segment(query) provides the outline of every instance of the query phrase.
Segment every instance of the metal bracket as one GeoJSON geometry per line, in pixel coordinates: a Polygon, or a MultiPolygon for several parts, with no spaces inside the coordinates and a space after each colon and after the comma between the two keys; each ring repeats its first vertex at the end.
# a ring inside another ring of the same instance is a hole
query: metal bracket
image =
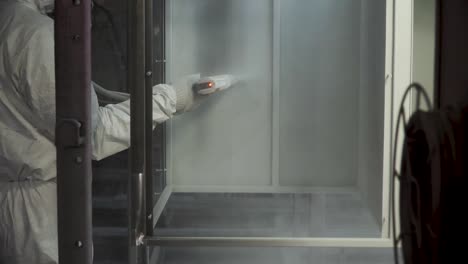
{"type": "Polygon", "coordinates": [[[57,135],[62,135],[62,137],[57,138],[57,141],[60,141],[64,147],[79,147],[85,144],[85,137],[83,136],[81,131],[82,125],[78,120],[70,118],[59,119],[57,130],[64,131],[61,133],[57,133],[57,135]]]}

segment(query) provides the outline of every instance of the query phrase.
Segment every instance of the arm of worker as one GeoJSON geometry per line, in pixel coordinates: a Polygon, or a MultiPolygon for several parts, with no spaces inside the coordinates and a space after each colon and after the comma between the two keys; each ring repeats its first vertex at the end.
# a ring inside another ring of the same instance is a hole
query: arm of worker
{"type": "MultiPolygon", "coordinates": [[[[93,160],[100,160],[124,150],[130,146],[130,102],[129,100],[116,104],[112,104],[102,107],[97,107],[97,99],[93,91],[95,109],[97,108],[93,113],[93,160]]],[[[199,74],[187,76],[178,80],[172,85],[164,84],[160,84],[153,87],[153,127],[166,121],[176,114],[192,111],[198,107],[208,96],[196,94],[193,90],[193,86],[200,78],[199,74]]]]}
{"type": "MultiPolygon", "coordinates": [[[[96,110],[93,113],[93,150],[92,155],[94,160],[100,160],[124,150],[130,147],[130,100],[125,101],[117,104],[110,104],[103,107],[97,107],[97,99],[93,90],[93,99],[96,110]]],[[[186,76],[178,80],[172,85],[164,84],[160,84],[153,87],[153,127],[170,119],[173,115],[191,111],[197,108],[208,96],[198,95],[194,93],[193,88],[194,83],[200,79],[200,74],[186,76]]]]}
{"type": "MultiPolygon", "coordinates": [[[[55,136],[56,109],[55,104],[55,76],[53,32],[53,27],[48,28],[44,27],[34,33],[24,50],[21,73],[19,92],[22,96],[26,105],[37,115],[36,129],[41,130],[53,143],[55,136]]],[[[96,102],[93,112],[92,158],[96,160],[100,160],[124,150],[130,146],[130,102],[128,100],[121,103],[99,107],[96,102]]],[[[192,75],[179,80],[173,85],[162,84],[154,87],[153,92],[153,119],[154,125],[162,123],[170,118],[176,113],[183,113],[194,109],[208,96],[201,96],[193,92],[193,84],[200,79],[200,75],[192,75]]]]}
{"type": "MultiPolygon", "coordinates": [[[[93,111],[94,130],[92,139],[93,145],[92,155],[94,160],[100,160],[124,150],[130,146],[130,99],[121,103],[108,105],[102,107],[98,107],[97,111],[93,111]]],[[[174,87],[167,85],[158,85],[153,88],[153,125],[162,123],[171,118],[176,111],[176,105],[177,97],[174,87]]]]}
{"type": "MultiPolygon", "coordinates": [[[[56,110],[55,66],[54,59],[54,41],[53,26],[49,27],[40,27],[31,37],[22,55],[21,70],[21,75],[17,78],[20,83],[18,91],[21,95],[24,103],[36,116],[35,127],[53,143],[55,136],[56,110]]],[[[128,148],[130,144],[130,101],[101,107],[97,104],[96,95],[93,90],[92,97],[92,127],[93,131],[92,138],[92,156],[94,160],[99,160],[119,152],[128,148]]],[[[153,123],[161,123],[172,117],[176,110],[176,103],[177,97],[175,89],[168,85],[157,85],[153,91],[153,123]]]]}

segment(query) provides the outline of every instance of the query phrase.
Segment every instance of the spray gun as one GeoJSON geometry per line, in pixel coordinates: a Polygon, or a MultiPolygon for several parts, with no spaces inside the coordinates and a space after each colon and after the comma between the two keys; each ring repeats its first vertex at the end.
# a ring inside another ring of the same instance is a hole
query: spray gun
{"type": "Polygon", "coordinates": [[[200,95],[209,95],[219,91],[225,90],[237,83],[237,79],[234,76],[230,75],[217,75],[219,76],[206,77],[202,78],[197,82],[195,83],[193,88],[195,92],[199,94],[200,95]]]}

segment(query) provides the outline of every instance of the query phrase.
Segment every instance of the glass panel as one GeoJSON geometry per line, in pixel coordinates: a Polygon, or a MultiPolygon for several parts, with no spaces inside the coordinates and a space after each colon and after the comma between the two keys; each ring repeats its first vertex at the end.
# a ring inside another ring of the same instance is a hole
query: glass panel
{"type": "MultiPolygon", "coordinates": [[[[124,151],[93,164],[93,209],[94,263],[126,263],[128,255],[128,240],[127,236],[128,222],[127,206],[128,172],[128,151],[124,151]]],[[[92,13],[92,77],[93,81],[108,90],[128,93],[126,55],[127,57],[126,38],[127,26],[126,22],[127,12],[127,2],[123,0],[117,1],[96,1],[92,13]]],[[[107,98],[98,97],[102,106],[113,102],[107,98]]]]}
{"type": "Polygon", "coordinates": [[[169,58],[169,77],[172,82],[185,75],[199,72],[203,75],[233,74],[242,80],[232,89],[211,98],[197,110],[174,118],[169,130],[169,178],[174,191],[156,228],[156,234],[167,236],[334,237],[381,237],[382,231],[383,144],[384,140],[386,0],[261,0],[257,1],[209,0],[168,0],[167,54],[169,58]]]}
{"type": "Polygon", "coordinates": [[[173,119],[170,165],[173,183],[183,185],[268,185],[271,180],[271,145],[272,135],[271,124],[272,116],[271,112],[272,104],[271,96],[272,76],[272,0],[196,0],[175,0],[166,2],[171,8],[168,40],[170,71],[170,80],[174,81],[188,74],[200,73],[204,76],[224,74],[232,74],[241,79],[241,84],[225,93],[214,96],[192,113],[186,113],[173,119]]]}
{"type": "Polygon", "coordinates": [[[359,121],[360,78],[361,18],[359,1],[325,0],[320,1],[295,0],[291,1],[281,1],[281,55],[280,116],[280,182],[285,185],[334,186],[355,186],[357,182],[358,167],[359,121]]]}

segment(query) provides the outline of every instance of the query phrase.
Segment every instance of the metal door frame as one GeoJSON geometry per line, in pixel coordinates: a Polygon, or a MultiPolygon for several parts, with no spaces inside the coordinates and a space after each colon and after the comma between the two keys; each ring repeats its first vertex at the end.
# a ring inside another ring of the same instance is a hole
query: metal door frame
{"type": "Polygon", "coordinates": [[[92,197],[91,184],[92,180],[91,157],[91,39],[91,0],[57,0],[55,4],[55,56],[56,78],[56,131],[55,136],[57,155],[57,193],[59,262],[73,264],[91,264],[93,255],[92,248],[92,197]]]}
{"type": "MultiPolygon", "coordinates": [[[[158,194],[160,202],[166,198],[167,190],[157,194],[153,187],[153,172],[164,174],[164,168],[154,171],[152,162],[153,128],[153,82],[164,82],[164,65],[165,59],[154,59],[153,44],[154,39],[153,22],[153,1],[157,4],[156,8],[161,5],[164,9],[164,0],[135,0],[128,2],[128,26],[127,30],[128,56],[128,87],[130,87],[131,119],[131,129],[130,166],[128,200],[129,224],[129,263],[148,263],[151,251],[144,244],[144,238],[153,235],[154,226],[160,215],[155,210],[160,203],[159,201],[153,209],[153,197],[158,194]]],[[[156,22],[161,24],[161,28],[165,27],[163,18],[156,22]]],[[[164,30],[159,33],[164,35],[164,30]]],[[[164,185],[164,180],[159,183],[164,185]]],[[[164,37],[158,38],[163,41],[164,37]]]]}
{"type": "Polygon", "coordinates": [[[127,32],[128,40],[128,86],[130,89],[131,127],[130,132],[130,167],[128,197],[129,227],[129,264],[146,263],[146,248],[143,244],[142,239],[147,233],[146,209],[147,203],[147,196],[146,187],[148,173],[147,169],[151,164],[147,164],[148,160],[147,143],[148,138],[146,128],[148,115],[147,106],[151,108],[152,104],[148,105],[146,88],[148,84],[148,80],[151,76],[151,71],[147,71],[146,53],[147,39],[146,41],[147,31],[146,17],[148,12],[145,11],[146,6],[150,0],[133,0],[128,2],[128,28],[127,32]]]}

